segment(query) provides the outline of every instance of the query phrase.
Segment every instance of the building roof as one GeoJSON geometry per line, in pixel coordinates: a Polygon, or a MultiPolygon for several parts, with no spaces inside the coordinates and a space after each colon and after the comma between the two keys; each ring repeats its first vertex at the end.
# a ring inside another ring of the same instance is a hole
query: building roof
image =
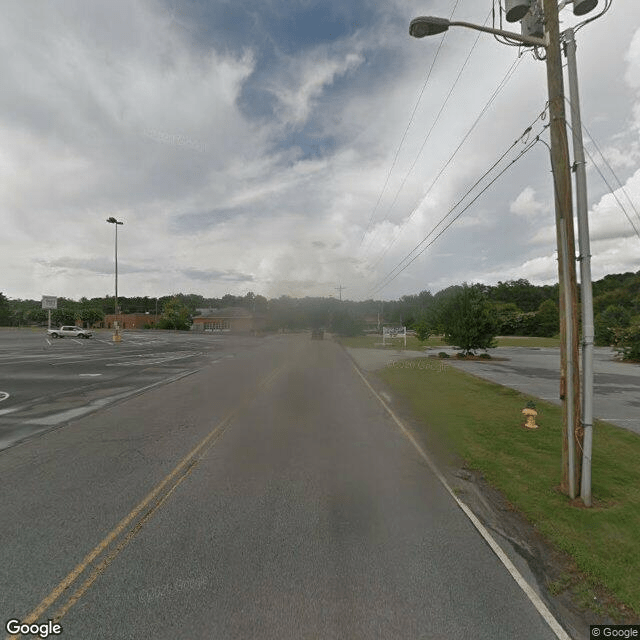
{"type": "Polygon", "coordinates": [[[215,309],[197,309],[198,315],[193,317],[194,319],[203,318],[235,318],[244,317],[251,318],[254,314],[249,310],[242,307],[225,307],[227,308],[215,309]]]}

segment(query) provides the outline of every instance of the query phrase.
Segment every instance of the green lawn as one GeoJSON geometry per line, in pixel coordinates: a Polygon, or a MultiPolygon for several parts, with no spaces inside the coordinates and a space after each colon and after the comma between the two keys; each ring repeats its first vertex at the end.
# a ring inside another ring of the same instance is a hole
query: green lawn
{"type": "Polygon", "coordinates": [[[640,436],[609,424],[597,421],[594,428],[593,479],[594,509],[574,507],[557,489],[560,482],[562,417],[560,407],[470,375],[449,366],[444,372],[416,366],[411,368],[385,368],[378,374],[394,391],[407,399],[424,428],[437,434],[464,459],[468,467],[480,471],[491,484],[501,490],[507,499],[532,522],[547,539],[574,558],[578,568],[594,584],[603,585],[623,603],[640,615],[640,436]],[[540,428],[536,431],[527,431],[520,426],[524,422],[521,410],[529,399],[536,403],[540,428]]]}
{"type": "MultiPolygon", "coordinates": [[[[384,347],[381,345],[382,341],[382,336],[378,335],[368,335],[351,338],[338,338],[339,342],[345,346],[355,348],[405,349],[403,340],[399,339],[393,340],[389,346],[384,347]]],[[[498,346],[509,347],[519,346],[526,347],[560,347],[560,342],[558,338],[522,337],[510,336],[505,337],[498,337],[497,342],[498,346]]],[[[420,351],[427,347],[431,348],[448,346],[444,341],[442,336],[432,336],[426,342],[421,342],[414,336],[407,336],[407,344],[406,349],[420,351]]]]}

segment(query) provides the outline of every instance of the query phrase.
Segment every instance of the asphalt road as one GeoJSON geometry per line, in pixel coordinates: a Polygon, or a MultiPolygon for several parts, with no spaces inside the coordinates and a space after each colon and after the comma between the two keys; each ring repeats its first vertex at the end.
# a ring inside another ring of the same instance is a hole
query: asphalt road
{"type": "MultiPolygon", "coordinates": [[[[87,359],[54,368],[50,359],[39,367],[72,378],[86,371],[114,376],[109,385],[139,390],[0,451],[0,567],[0,611],[4,620],[60,621],[63,639],[345,638],[513,639],[549,640],[557,636],[421,454],[358,373],[346,352],[332,341],[312,341],[304,334],[223,342],[207,352],[199,337],[182,336],[157,345],[155,353],[201,352],[181,373],[196,371],[167,383],[179,370],[146,371],[166,381],[156,387],[97,358],[123,355],[105,344],[80,344],[87,359]]],[[[28,389],[15,388],[21,402],[29,403],[28,389]]],[[[155,347],[140,345],[142,356],[150,359],[155,347]]]]}

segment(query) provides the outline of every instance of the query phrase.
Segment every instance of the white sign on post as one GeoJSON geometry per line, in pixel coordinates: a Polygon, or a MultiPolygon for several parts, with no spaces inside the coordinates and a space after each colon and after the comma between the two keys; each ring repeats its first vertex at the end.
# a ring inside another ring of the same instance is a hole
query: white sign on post
{"type": "Polygon", "coordinates": [[[390,340],[398,338],[404,338],[404,345],[406,348],[406,327],[383,326],[383,346],[386,346],[387,340],[390,340]]]}
{"type": "Polygon", "coordinates": [[[48,310],[48,329],[51,329],[51,309],[57,309],[57,296],[46,296],[42,295],[42,309],[48,310]]]}

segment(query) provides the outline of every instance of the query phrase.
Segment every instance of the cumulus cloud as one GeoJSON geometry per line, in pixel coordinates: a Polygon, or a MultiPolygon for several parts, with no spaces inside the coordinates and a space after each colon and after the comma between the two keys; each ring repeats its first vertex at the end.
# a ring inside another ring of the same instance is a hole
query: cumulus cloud
{"type": "Polygon", "coordinates": [[[534,217],[543,212],[547,213],[548,207],[536,199],[536,193],[534,189],[528,186],[519,194],[515,201],[510,204],[510,211],[520,216],[527,217],[534,217]]]}

